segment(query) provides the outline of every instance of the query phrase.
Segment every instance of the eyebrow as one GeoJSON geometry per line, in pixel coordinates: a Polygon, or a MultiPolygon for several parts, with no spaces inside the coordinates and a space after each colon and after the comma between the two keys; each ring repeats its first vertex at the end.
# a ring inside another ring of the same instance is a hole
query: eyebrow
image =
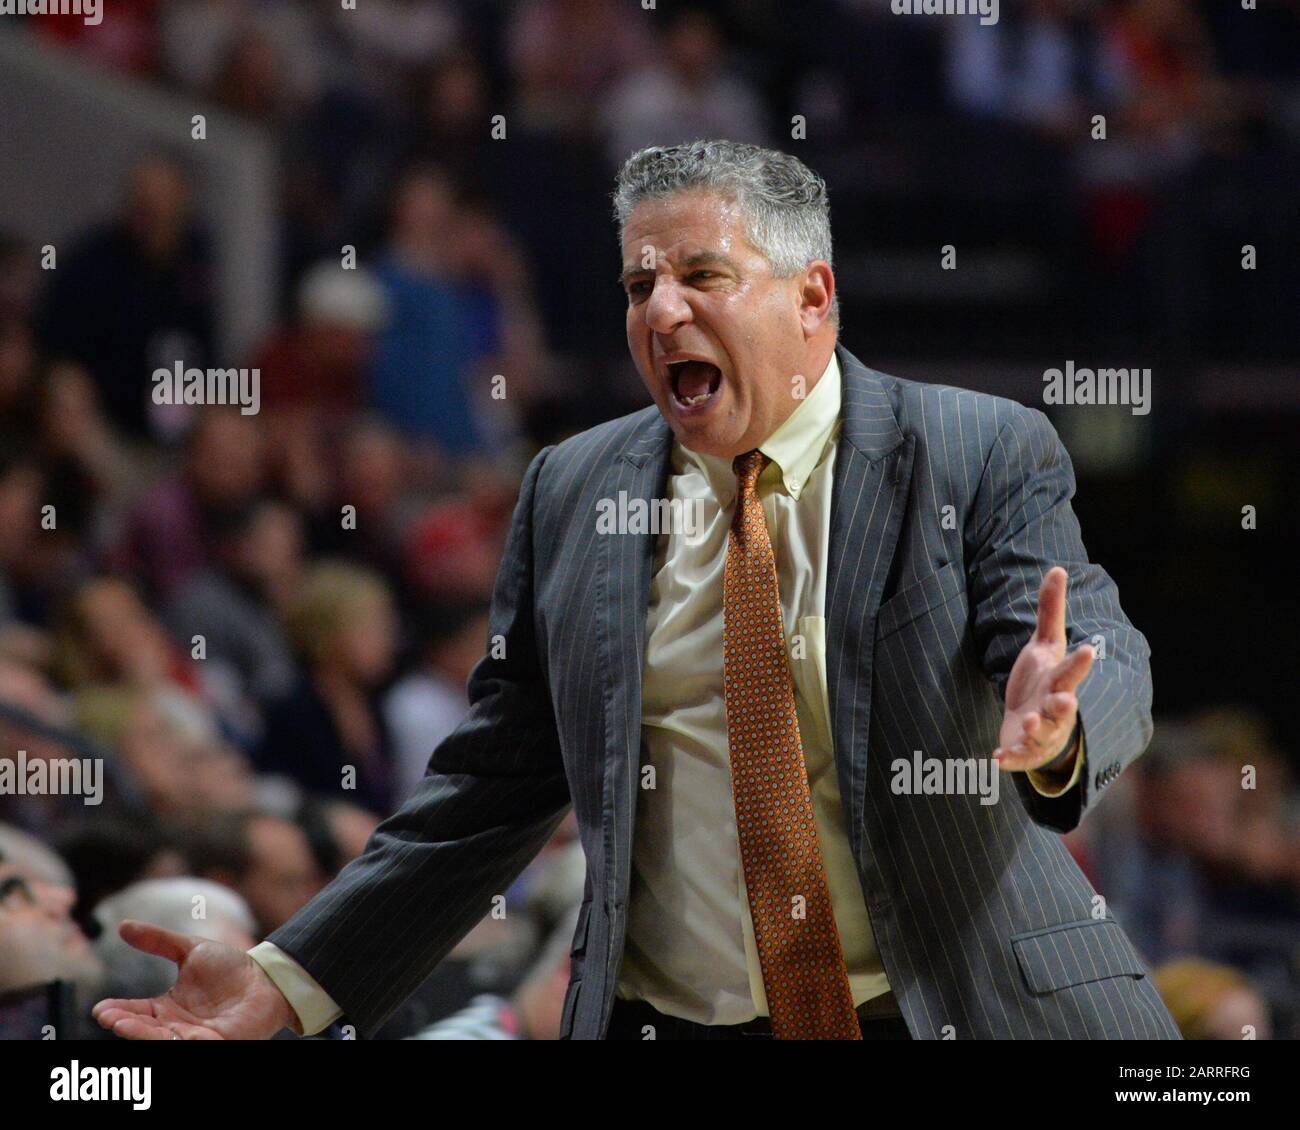
{"type": "MultiPolygon", "coordinates": [[[[710,250],[702,250],[693,253],[684,260],[682,266],[687,270],[710,264],[722,266],[733,271],[738,271],[737,263],[724,253],[710,250]]],[[[625,285],[634,277],[652,274],[653,269],[637,266],[630,266],[624,268],[618,279],[620,284],[625,285]]]]}

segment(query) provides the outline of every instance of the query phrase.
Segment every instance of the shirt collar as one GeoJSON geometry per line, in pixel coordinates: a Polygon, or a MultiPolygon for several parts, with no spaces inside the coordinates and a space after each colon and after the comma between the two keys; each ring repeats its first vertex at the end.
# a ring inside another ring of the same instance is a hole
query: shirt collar
{"type": "Polygon", "coordinates": [[[760,445],[759,450],[766,455],[779,467],[785,489],[796,501],[819,461],[839,419],[841,404],[841,381],[838,362],[833,352],[821,378],[789,417],[760,445]]]}
{"type": "MultiPolygon", "coordinates": [[[[822,376],[791,414],[758,448],[776,466],[765,471],[765,475],[777,473],[786,492],[797,501],[821,458],[839,420],[842,394],[840,366],[833,352],[822,376]]],[[[719,498],[729,498],[736,490],[736,477],[730,459],[693,452],[674,442],[674,462],[680,470],[689,462],[703,470],[719,498]]]]}

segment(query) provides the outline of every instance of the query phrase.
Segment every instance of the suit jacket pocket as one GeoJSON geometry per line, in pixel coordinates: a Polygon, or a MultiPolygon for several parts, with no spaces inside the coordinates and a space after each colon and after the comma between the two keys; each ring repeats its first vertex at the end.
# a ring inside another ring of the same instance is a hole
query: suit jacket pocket
{"type": "Polygon", "coordinates": [[[1147,971],[1136,951],[1118,923],[1111,919],[1090,919],[1043,928],[1011,936],[1010,942],[1024,980],[1031,993],[1042,994],[1073,986],[1120,976],[1145,977],[1147,971]]]}
{"type": "Polygon", "coordinates": [[[934,572],[899,591],[881,605],[878,615],[876,631],[877,639],[885,638],[964,592],[965,582],[960,563],[950,562],[934,572]]]}

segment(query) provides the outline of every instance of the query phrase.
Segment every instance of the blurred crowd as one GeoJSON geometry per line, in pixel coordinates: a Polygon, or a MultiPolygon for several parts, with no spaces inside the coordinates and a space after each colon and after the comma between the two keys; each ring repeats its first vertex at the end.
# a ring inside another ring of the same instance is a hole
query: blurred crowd
{"type": "Polygon", "coordinates": [[[1293,768],[1258,715],[1242,708],[1213,708],[1189,716],[1159,719],[1150,749],[1113,786],[1102,805],[1066,840],[1075,858],[1153,969],[1162,994],[1187,1038],[1240,1040],[1247,1025],[1255,1038],[1300,1038],[1300,789],[1293,768]]]}
{"type": "MultiPolygon", "coordinates": [[[[465,713],[467,676],[486,646],[488,598],[523,465],[537,447],[641,404],[625,353],[608,196],[617,162],[641,145],[711,135],[781,145],[798,113],[818,118],[802,156],[831,182],[837,206],[837,256],[905,231],[932,248],[930,211],[978,239],[1007,240],[969,200],[975,175],[988,209],[1020,216],[1022,242],[1058,249],[1076,288],[1059,307],[1074,330],[1176,350],[1272,348],[1267,302],[1205,306],[1237,256],[1208,257],[1189,231],[1243,243],[1260,215],[1294,234],[1296,212],[1267,188],[1293,158],[1300,119],[1293,38],[1300,4],[1276,2],[1248,23],[1192,0],[1003,0],[1001,23],[897,19],[885,0],[809,0],[804,15],[764,0],[679,6],[659,14],[600,0],[367,0],[354,8],[283,0],[115,0],[101,27],[56,18],[32,20],[49,42],[192,101],[222,106],[273,138],[281,164],[276,328],[245,357],[218,356],[212,250],[184,156],[140,153],[109,216],[60,249],[56,271],[0,224],[0,759],[103,759],[103,804],[68,795],[0,795],[0,1035],[30,1035],[49,1022],[86,1035],[86,1003],[97,995],[148,995],[168,983],[167,963],[129,951],[106,926],[131,916],[247,946],[277,928],[361,849],[372,827],[418,782],[433,748],[465,713]],[[151,373],[182,358],[187,365],[258,368],[261,411],[154,403],[151,373]],[[1088,147],[1086,121],[1105,112],[1113,146],[1088,147]],[[503,113],[509,141],[493,139],[490,119],[503,113]]],[[[1258,719],[1224,712],[1161,723],[1154,748],[1071,843],[1081,864],[1150,961],[1187,1035],[1300,1033],[1300,814],[1295,780],[1258,719]]],[[[389,1037],[554,1038],[575,908],[582,895],[582,855],[568,823],[507,896],[508,914],[486,919],[384,1030],[389,1037]]],[[[848,322],[868,315],[846,282],[848,322]]],[[[927,320],[928,347],[943,349],[942,326],[927,320]]]]}
{"type": "MultiPolygon", "coordinates": [[[[281,160],[281,293],[288,312],[305,271],[351,244],[382,269],[398,301],[420,298],[438,310],[403,326],[409,308],[398,309],[372,378],[383,409],[405,426],[401,361],[437,340],[459,359],[438,365],[439,380],[465,379],[486,348],[514,346],[521,410],[545,400],[534,431],[590,419],[581,393],[608,384],[622,347],[607,204],[612,170],[635,147],[708,135],[771,144],[789,140],[832,187],[847,325],[869,329],[882,356],[921,346],[930,356],[1039,347],[1068,332],[1074,348],[1138,348],[1181,363],[1167,379],[1190,382],[1205,356],[1276,359],[1295,350],[1286,296],[1300,287],[1294,255],[1277,253],[1300,238],[1289,190],[1300,169],[1300,0],[1273,0],[1250,11],[1214,0],[1003,0],[994,26],[975,19],[894,16],[890,0],[801,0],[797,14],[777,0],[699,0],[649,9],[599,0],[371,0],[354,8],[284,0],[119,0],[101,28],[52,17],[37,26],[104,65],[163,86],[192,108],[221,107],[274,138],[281,160]],[[937,247],[959,246],[971,290],[932,274],[937,247]],[[1244,244],[1271,249],[1248,275],[1240,267],[1244,244]],[[437,190],[418,177],[432,163],[446,178],[437,190]],[[972,342],[971,314],[987,329],[972,342]]],[[[408,425],[429,423],[420,405],[408,425]]]]}

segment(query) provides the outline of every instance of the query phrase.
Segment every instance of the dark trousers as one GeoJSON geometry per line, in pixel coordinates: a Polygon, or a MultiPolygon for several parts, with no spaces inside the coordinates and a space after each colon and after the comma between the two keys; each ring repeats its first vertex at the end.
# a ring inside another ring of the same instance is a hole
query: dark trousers
{"type": "MultiPolygon", "coordinates": [[[[758,1017],[741,1025],[703,1025],[663,1014],[644,1001],[628,1001],[620,999],[615,1001],[606,1040],[644,1040],[650,1038],[661,1040],[710,1040],[773,1039],[768,1017],[758,1017]],[[645,1030],[653,1028],[653,1036],[645,1030]]],[[[860,1015],[867,1009],[864,1005],[859,1011],[859,1023],[864,1040],[911,1040],[905,1021],[899,1015],[871,1018],[860,1015]]]]}

